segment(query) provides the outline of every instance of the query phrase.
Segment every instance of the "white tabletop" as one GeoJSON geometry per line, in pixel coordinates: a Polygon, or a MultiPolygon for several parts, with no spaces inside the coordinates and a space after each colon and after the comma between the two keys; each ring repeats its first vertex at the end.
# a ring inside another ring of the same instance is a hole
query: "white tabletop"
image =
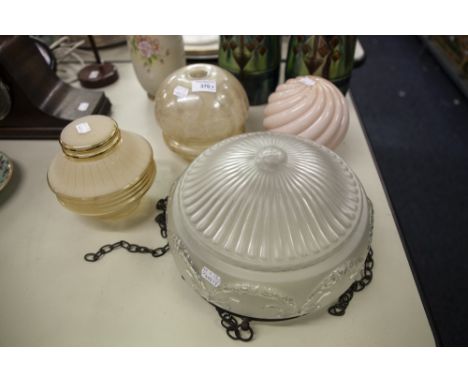
{"type": "MultiPolygon", "coordinates": [[[[134,214],[125,220],[108,222],[78,216],[63,208],[47,186],[46,175],[49,164],[60,149],[57,141],[22,140],[0,140],[0,149],[14,161],[15,171],[12,182],[0,194],[0,345],[7,346],[134,346],[190,345],[241,346],[434,346],[434,340],[381,183],[350,97],[351,119],[349,132],[337,151],[357,174],[374,206],[375,222],[373,243],[375,263],[373,282],[363,291],[356,293],[344,317],[332,317],[327,312],[317,317],[309,317],[278,323],[254,322],[255,339],[247,344],[233,341],[227,337],[215,310],[182,281],[170,253],[156,260],[149,255],[131,254],[119,249],[95,263],[84,262],[83,255],[105,244],[124,239],[130,242],[155,247],[165,244],[154,221],[156,200],[167,195],[171,185],[188,164],[167,148],[154,118],[153,104],[138,83],[130,64],[118,64],[120,81],[104,89],[113,104],[112,116],[121,128],[139,133],[148,139],[153,147],[158,168],[155,182],[134,214]]],[[[247,131],[261,130],[263,107],[252,107],[247,125],[247,131]]]]}

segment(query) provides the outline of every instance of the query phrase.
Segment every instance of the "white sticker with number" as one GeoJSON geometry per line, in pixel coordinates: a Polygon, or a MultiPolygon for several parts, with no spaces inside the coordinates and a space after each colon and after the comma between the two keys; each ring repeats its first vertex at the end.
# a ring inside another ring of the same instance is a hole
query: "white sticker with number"
{"type": "Polygon", "coordinates": [[[89,103],[87,102],[81,102],[78,107],[77,109],[80,111],[86,111],[88,109],[89,105],[89,103]]]}
{"type": "Polygon", "coordinates": [[[211,92],[215,93],[216,91],[216,81],[214,80],[195,80],[193,81],[192,82],[192,91],[195,92],[211,92]]]}
{"type": "Polygon", "coordinates": [[[94,70],[90,72],[88,76],[88,79],[94,79],[98,77],[99,76],[99,72],[98,70],[94,70]]]}
{"type": "Polygon", "coordinates": [[[215,287],[217,287],[219,286],[221,282],[221,278],[220,276],[216,274],[205,266],[202,268],[201,275],[202,277],[215,287]]]}
{"type": "Polygon", "coordinates": [[[92,130],[91,129],[88,123],[84,122],[85,123],[80,123],[75,126],[76,129],[79,134],[83,134],[87,133],[92,130]]]}
{"type": "Polygon", "coordinates": [[[185,97],[188,95],[189,89],[183,86],[178,86],[174,89],[173,94],[174,95],[179,98],[185,97]]]}
{"type": "Polygon", "coordinates": [[[307,77],[304,77],[299,80],[299,81],[304,84],[308,86],[312,86],[315,85],[316,81],[312,79],[307,77]]]}

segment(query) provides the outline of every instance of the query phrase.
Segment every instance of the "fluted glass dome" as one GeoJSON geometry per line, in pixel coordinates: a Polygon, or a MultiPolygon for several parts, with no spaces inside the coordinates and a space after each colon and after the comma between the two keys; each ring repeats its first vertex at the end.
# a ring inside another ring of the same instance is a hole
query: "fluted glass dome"
{"type": "Polygon", "coordinates": [[[222,145],[206,151],[188,170],[181,184],[181,196],[183,200],[183,212],[193,234],[203,236],[224,253],[225,259],[239,265],[269,269],[296,268],[315,262],[346,240],[359,216],[359,209],[363,197],[356,178],[343,161],[330,151],[317,145],[311,151],[311,143],[291,137],[283,137],[273,134],[255,134],[246,139],[232,139],[222,145]]]}

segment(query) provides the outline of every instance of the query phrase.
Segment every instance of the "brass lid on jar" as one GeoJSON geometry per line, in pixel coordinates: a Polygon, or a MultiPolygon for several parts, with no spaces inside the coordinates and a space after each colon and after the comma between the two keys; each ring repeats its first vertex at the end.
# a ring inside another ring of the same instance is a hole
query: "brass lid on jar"
{"type": "Polygon", "coordinates": [[[110,152],[120,142],[121,138],[120,130],[116,122],[112,119],[106,116],[98,115],[91,115],[75,120],[69,124],[62,130],[60,138],[60,143],[62,150],[67,157],[82,159],[92,158],[110,152]]]}

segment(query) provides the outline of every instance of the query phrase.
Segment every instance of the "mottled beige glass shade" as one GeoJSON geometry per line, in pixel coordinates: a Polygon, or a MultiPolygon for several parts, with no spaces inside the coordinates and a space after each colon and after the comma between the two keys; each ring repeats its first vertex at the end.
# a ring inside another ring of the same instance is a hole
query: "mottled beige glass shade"
{"type": "Polygon", "coordinates": [[[247,96],[240,82],[230,73],[216,66],[205,64],[196,64],[187,66],[174,72],[163,81],[157,93],[155,101],[155,113],[166,143],[172,150],[187,160],[192,160],[204,150],[215,143],[224,139],[244,132],[244,128],[249,106],[247,96]]]}
{"type": "Polygon", "coordinates": [[[309,139],[333,149],[339,145],[344,138],[349,126],[349,113],[348,106],[344,97],[338,88],[331,82],[323,78],[315,76],[304,76],[288,80],[287,82],[278,86],[274,93],[270,95],[267,106],[264,111],[264,120],[263,125],[266,130],[294,135],[309,139]]]}
{"type": "Polygon", "coordinates": [[[151,145],[142,137],[136,134],[119,129],[116,122],[109,117],[93,115],[81,118],[72,122],[63,129],[60,139],[62,151],[56,155],[49,168],[47,178],[50,187],[62,205],[72,211],[82,215],[108,217],[120,217],[128,215],[138,204],[140,200],[153,183],[156,171],[151,145]]]}

